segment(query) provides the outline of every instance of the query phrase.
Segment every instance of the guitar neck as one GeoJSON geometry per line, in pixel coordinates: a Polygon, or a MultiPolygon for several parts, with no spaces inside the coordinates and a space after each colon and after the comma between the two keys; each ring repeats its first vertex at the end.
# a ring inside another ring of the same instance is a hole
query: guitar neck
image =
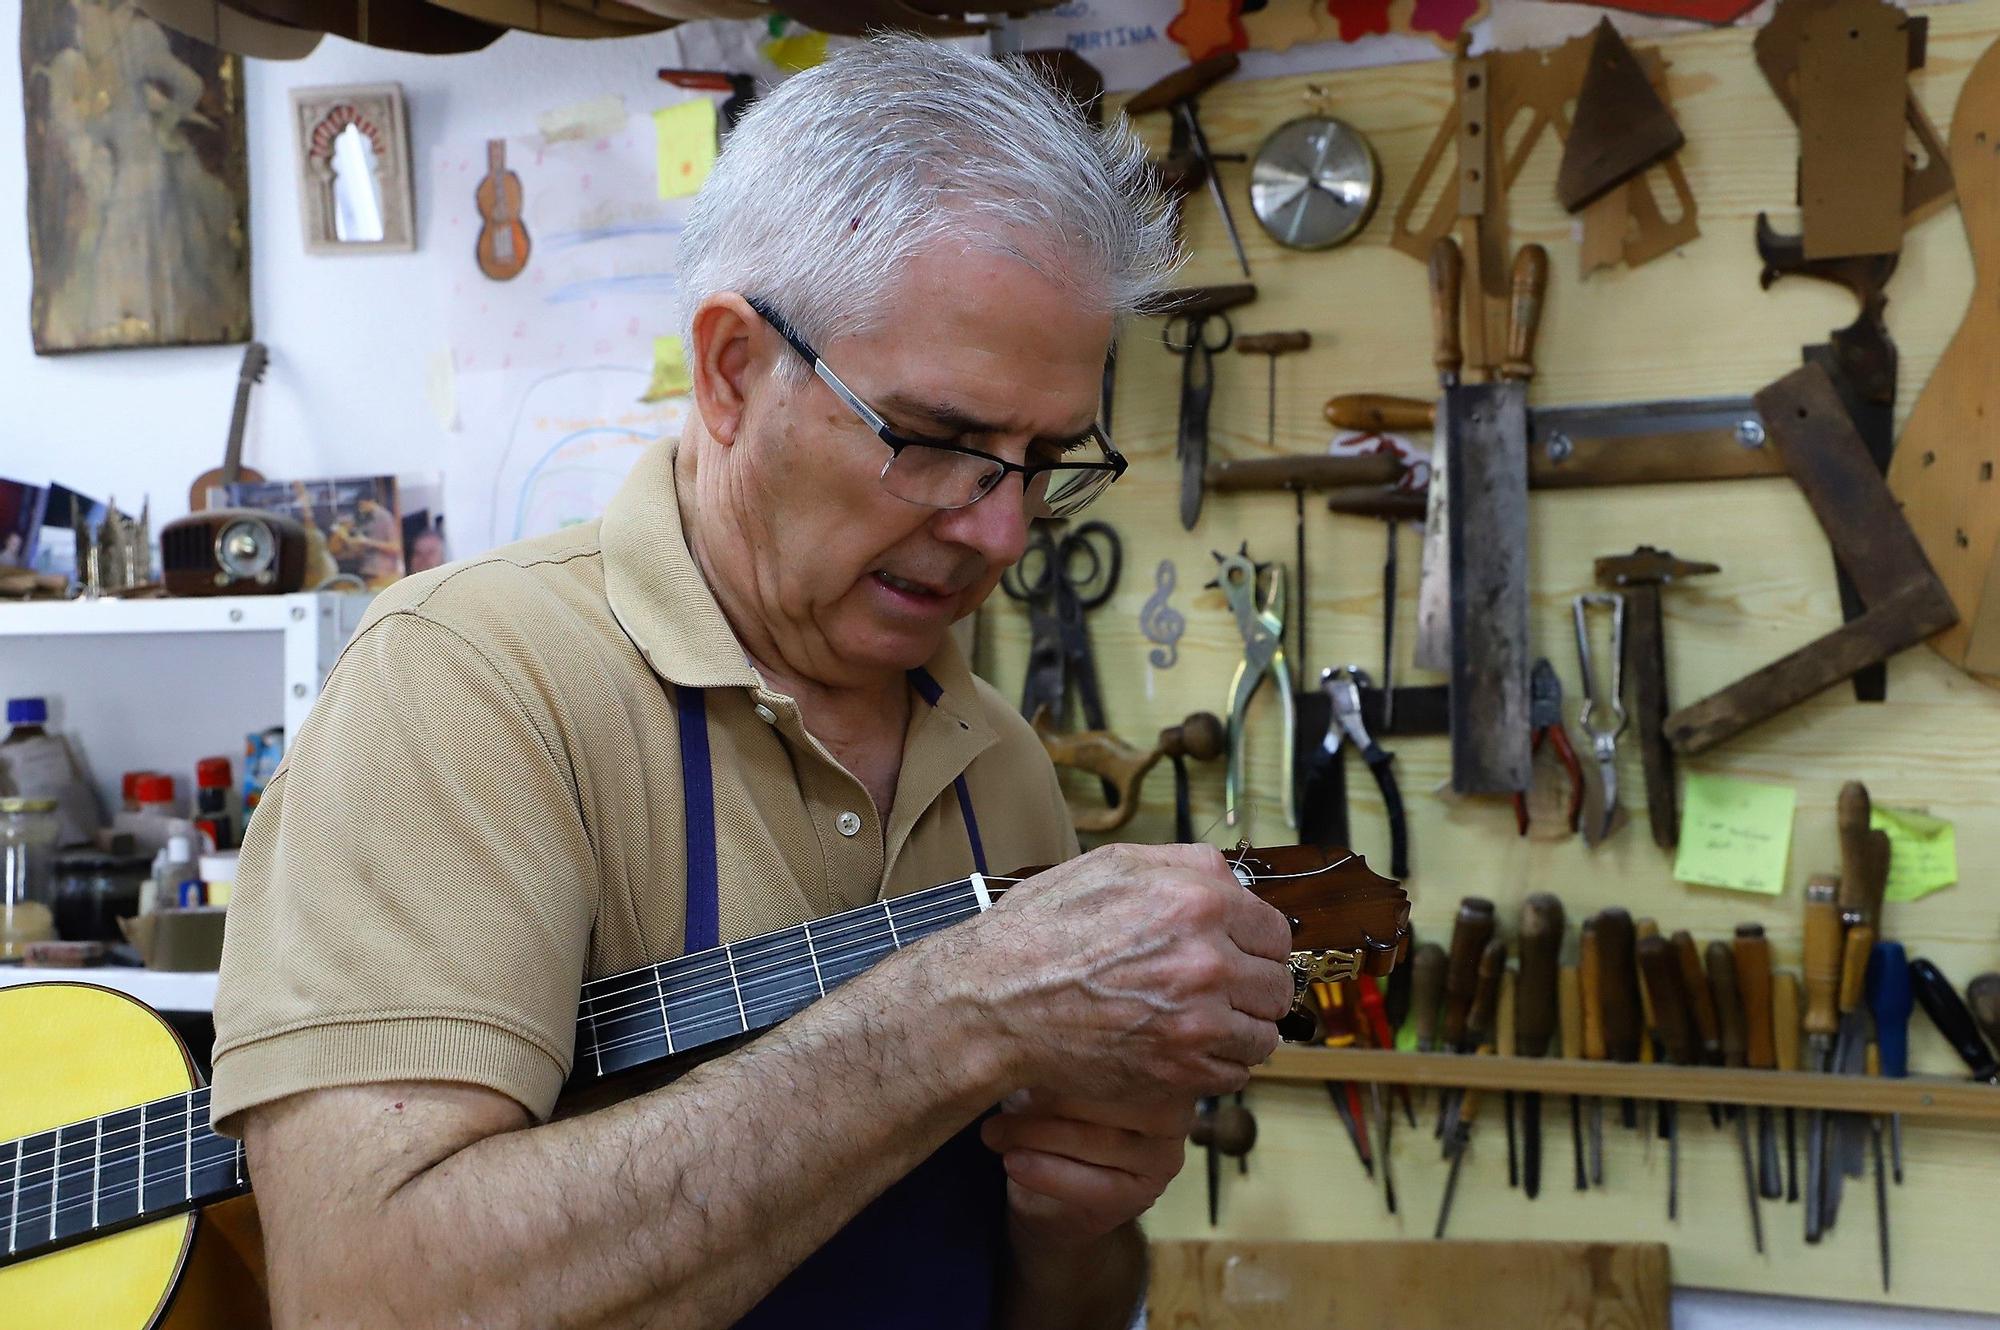
{"type": "MultiPolygon", "coordinates": [[[[978,875],[771,933],[585,983],[580,997],[571,1090],[775,1025],[901,948],[982,912],[1000,888],[978,875]]],[[[242,1143],[216,1134],[209,1125],[210,1089],[202,1088],[0,1144],[0,1265],[23,1260],[249,1191],[242,1143]]]]}
{"type": "Polygon", "coordinates": [[[240,377],[236,392],[222,470],[225,484],[235,483],[240,478],[241,458],[248,406],[254,381],[247,377],[240,377]]]}

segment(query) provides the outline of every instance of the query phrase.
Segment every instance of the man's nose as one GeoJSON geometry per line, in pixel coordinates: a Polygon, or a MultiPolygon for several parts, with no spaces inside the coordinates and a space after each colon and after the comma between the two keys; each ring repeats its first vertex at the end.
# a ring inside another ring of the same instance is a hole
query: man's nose
{"type": "Polygon", "coordinates": [[[1019,475],[1008,475],[989,493],[968,507],[941,511],[934,521],[933,531],[939,539],[974,549],[995,569],[1010,566],[1020,558],[1026,547],[1030,522],[1024,486],[1019,475]]]}

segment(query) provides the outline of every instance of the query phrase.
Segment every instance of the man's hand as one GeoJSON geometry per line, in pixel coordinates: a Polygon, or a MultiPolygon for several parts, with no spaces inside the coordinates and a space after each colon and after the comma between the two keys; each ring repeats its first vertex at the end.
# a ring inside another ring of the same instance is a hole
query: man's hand
{"type": "Polygon", "coordinates": [[[1183,1165],[1185,1140],[1194,1118],[1194,1103],[1184,1100],[1129,1104],[1085,1099],[1038,1090],[1016,1091],[982,1127],[982,1140],[1001,1155],[1009,1180],[1010,1220],[1016,1245],[1064,1250],[1101,1238],[1140,1216],[1151,1207],[1183,1165]]]}
{"type": "Polygon", "coordinates": [[[1238,883],[1217,850],[1207,845],[1140,846],[1107,846],[1038,875],[1009,891],[994,910],[948,935],[961,951],[945,963],[961,980],[969,974],[1011,1053],[1018,1084],[1042,1086],[1095,1100],[1132,1103],[1234,1092],[1278,1044],[1276,1022],[1290,1007],[1293,989],[1288,964],[1291,931],[1284,916],[1238,883]]]}

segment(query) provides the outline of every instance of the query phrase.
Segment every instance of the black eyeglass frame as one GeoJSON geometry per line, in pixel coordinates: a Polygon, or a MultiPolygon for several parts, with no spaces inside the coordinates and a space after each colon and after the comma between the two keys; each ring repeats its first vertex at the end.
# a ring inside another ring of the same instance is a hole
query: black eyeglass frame
{"type": "Polygon", "coordinates": [[[977,458],[1001,468],[992,481],[973,498],[959,505],[920,504],[944,510],[970,507],[996,490],[1009,474],[1020,474],[1025,491],[1039,474],[1090,472],[1110,474],[1110,480],[1064,516],[1079,512],[1124,474],[1130,463],[1113,446],[1102,428],[1094,426],[1091,433],[1105,452],[1104,462],[1015,463],[985,451],[943,441],[912,438],[895,432],[879,414],[840,380],[814,348],[761,297],[745,297],[746,302],[812,369],[814,374],[867,425],[880,441],[892,451],[891,462],[908,448],[925,448],[977,458]]]}

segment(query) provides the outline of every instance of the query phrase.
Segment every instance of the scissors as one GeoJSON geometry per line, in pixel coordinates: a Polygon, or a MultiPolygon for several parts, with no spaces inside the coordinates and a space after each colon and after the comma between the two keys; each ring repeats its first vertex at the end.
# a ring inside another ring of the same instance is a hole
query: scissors
{"type": "Polygon", "coordinates": [[[1209,438],[1209,415],[1213,392],[1213,356],[1228,349],[1234,341],[1233,325],[1225,311],[1187,312],[1168,318],[1161,338],[1168,349],[1183,358],[1176,454],[1181,464],[1182,480],[1180,515],[1184,529],[1193,530],[1202,507],[1209,438]],[[1211,320],[1219,337],[1211,336],[1211,320]]]}
{"type": "Polygon", "coordinates": [[[1002,575],[1002,588],[1009,597],[1027,604],[1031,629],[1031,645],[1021,713],[1031,720],[1042,710],[1058,728],[1069,729],[1072,691],[1081,704],[1085,729],[1101,730],[1107,727],[1084,614],[1106,602],[1116,589],[1122,565],[1122,545],[1114,529],[1095,519],[1068,530],[1062,522],[1044,521],[1035,523],[1027,548],[1015,565],[1002,575]]]}
{"type": "Polygon", "coordinates": [[[1229,716],[1230,749],[1225,779],[1225,824],[1234,827],[1239,819],[1245,772],[1246,719],[1249,701],[1267,676],[1275,680],[1282,712],[1283,812],[1288,825],[1297,827],[1292,785],[1294,726],[1292,680],[1283,647],[1285,590],[1282,566],[1256,564],[1247,554],[1247,545],[1232,555],[1215,554],[1219,567],[1214,586],[1219,586],[1236,619],[1244,648],[1231,681],[1229,716]]]}

